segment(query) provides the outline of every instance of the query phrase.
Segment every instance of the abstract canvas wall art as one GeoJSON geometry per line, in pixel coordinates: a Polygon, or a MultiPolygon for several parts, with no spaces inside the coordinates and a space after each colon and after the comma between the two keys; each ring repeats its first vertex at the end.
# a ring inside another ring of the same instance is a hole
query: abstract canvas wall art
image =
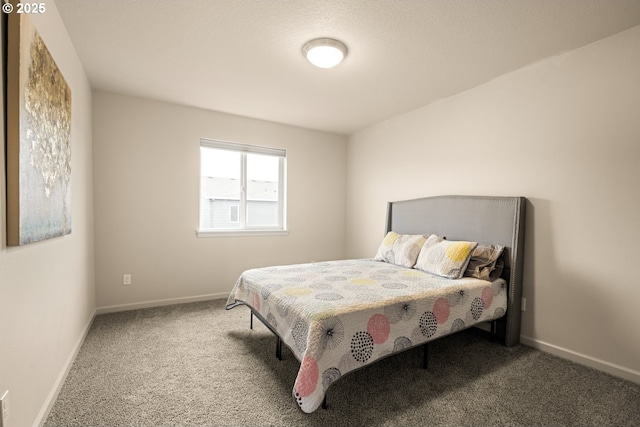
{"type": "Polygon", "coordinates": [[[8,25],[7,77],[7,246],[17,246],[70,234],[72,229],[71,212],[71,91],[44,42],[27,14],[10,13],[8,25]]]}

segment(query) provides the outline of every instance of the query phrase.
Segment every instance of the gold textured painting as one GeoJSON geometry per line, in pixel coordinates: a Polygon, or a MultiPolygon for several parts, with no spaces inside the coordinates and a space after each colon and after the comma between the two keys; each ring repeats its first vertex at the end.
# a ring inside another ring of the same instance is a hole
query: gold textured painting
{"type": "Polygon", "coordinates": [[[45,44],[27,14],[9,14],[7,85],[7,244],[11,246],[22,245],[65,235],[71,232],[71,91],[45,44]]]}

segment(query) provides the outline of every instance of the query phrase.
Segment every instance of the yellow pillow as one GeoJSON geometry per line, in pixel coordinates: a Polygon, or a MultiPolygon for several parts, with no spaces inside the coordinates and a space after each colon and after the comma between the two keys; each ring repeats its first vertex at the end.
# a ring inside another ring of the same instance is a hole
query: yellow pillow
{"type": "Polygon", "coordinates": [[[401,266],[411,268],[415,265],[418,255],[426,239],[425,235],[404,235],[391,231],[386,235],[381,244],[374,259],[378,261],[382,261],[401,266]]]}
{"type": "Polygon", "coordinates": [[[448,241],[437,235],[431,235],[425,242],[420,252],[416,263],[415,268],[442,277],[454,279],[461,278],[464,273],[472,253],[478,244],[477,242],[463,241],[448,241]]]}

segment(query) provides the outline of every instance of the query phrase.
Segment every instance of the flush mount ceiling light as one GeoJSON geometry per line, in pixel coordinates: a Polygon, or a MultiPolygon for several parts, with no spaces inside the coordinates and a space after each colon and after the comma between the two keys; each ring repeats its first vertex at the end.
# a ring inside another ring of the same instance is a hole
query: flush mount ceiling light
{"type": "Polygon", "coordinates": [[[304,56],[314,65],[320,68],[331,68],[339,64],[343,60],[347,53],[347,48],[343,43],[337,40],[328,38],[320,38],[309,41],[302,48],[304,56]]]}

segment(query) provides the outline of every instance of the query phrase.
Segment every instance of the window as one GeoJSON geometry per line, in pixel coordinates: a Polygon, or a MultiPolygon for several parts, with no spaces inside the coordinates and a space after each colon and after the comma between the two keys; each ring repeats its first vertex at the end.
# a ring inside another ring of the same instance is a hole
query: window
{"type": "Polygon", "coordinates": [[[286,233],[285,177],[286,169],[286,150],[276,149],[207,139],[201,138],[200,143],[201,164],[200,173],[200,220],[198,236],[240,234],[254,233],[261,234],[286,233]]]}

